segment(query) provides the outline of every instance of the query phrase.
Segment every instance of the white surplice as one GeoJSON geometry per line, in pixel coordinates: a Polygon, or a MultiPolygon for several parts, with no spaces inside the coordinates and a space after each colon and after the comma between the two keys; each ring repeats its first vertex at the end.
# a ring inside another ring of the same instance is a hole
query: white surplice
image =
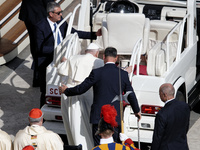
{"type": "Polygon", "coordinates": [[[0,150],[12,150],[12,141],[10,136],[4,131],[3,132],[0,128],[0,150]]]}
{"type": "Polygon", "coordinates": [[[51,131],[46,129],[45,127],[36,125],[31,125],[33,126],[28,126],[24,129],[23,130],[19,130],[17,134],[16,135],[14,142],[14,150],[22,150],[25,146],[30,145],[34,146],[36,149],[37,150],[63,150],[63,142],[58,134],[55,133],[51,131]]]}

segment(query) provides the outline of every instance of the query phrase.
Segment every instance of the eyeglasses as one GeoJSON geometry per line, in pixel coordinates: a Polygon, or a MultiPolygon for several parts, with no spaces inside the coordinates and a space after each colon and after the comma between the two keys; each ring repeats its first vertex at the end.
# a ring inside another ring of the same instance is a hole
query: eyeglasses
{"type": "Polygon", "coordinates": [[[51,12],[54,13],[58,15],[59,15],[64,11],[59,11],[61,12],[51,12]]]}

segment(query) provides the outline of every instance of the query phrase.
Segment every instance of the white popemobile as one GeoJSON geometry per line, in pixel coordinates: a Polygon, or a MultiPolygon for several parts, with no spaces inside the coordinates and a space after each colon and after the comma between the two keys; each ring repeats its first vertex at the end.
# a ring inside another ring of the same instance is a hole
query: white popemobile
{"type": "MultiPolygon", "coordinates": [[[[104,48],[111,46],[115,47],[118,51],[118,55],[129,55],[131,59],[129,60],[129,66],[133,66],[132,71],[129,75],[132,85],[138,99],[139,105],[141,109],[142,118],[139,123],[140,135],[140,141],[146,143],[151,143],[153,132],[155,115],[164,106],[159,97],[159,88],[162,83],[172,83],[175,87],[177,99],[190,104],[192,109],[199,100],[199,79],[196,72],[196,66],[197,44],[198,38],[197,33],[196,4],[195,0],[138,0],[132,0],[130,1],[108,1],[101,3],[93,10],[92,23],[94,32],[101,27],[103,36],[95,41],[104,48]],[[141,56],[146,59],[141,59],[141,56]]],[[[48,127],[55,131],[52,127],[56,128],[58,133],[63,134],[62,121],[60,107],[60,95],[58,91],[58,86],[60,82],[66,81],[67,77],[58,74],[59,63],[62,56],[68,58],[73,55],[80,53],[80,45],[82,45],[82,41],[78,39],[77,34],[69,34],[70,28],[72,24],[75,12],[80,6],[79,14],[78,29],[89,31],[91,26],[89,24],[90,0],[84,0],[76,7],[74,12],[69,14],[64,21],[70,17],[69,26],[66,39],[59,45],[55,46],[54,61],[47,67],[47,90],[46,92],[47,102],[42,109],[44,113],[45,122],[48,127]]],[[[124,133],[134,141],[138,141],[138,130],[137,120],[134,115],[130,106],[126,106],[124,112],[123,121],[124,119],[124,133]]],[[[122,62],[128,61],[126,60],[119,60],[122,62]]]]}

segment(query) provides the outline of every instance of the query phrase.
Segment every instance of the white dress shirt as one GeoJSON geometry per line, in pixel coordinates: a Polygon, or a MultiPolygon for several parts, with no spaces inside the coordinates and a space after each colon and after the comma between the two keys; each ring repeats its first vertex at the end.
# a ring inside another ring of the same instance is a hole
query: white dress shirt
{"type": "Polygon", "coordinates": [[[173,98],[171,99],[166,101],[165,104],[165,105],[169,102],[175,99],[173,98]]]}
{"type": "MultiPolygon", "coordinates": [[[[53,33],[54,38],[55,40],[55,30],[54,23],[56,23],[56,25],[59,25],[55,22],[52,22],[47,16],[47,21],[48,21],[50,26],[53,33]]],[[[62,41],[63,40],[62,33],[61,35],[60,28],[58,32],[61,40],[62,41]]]]}

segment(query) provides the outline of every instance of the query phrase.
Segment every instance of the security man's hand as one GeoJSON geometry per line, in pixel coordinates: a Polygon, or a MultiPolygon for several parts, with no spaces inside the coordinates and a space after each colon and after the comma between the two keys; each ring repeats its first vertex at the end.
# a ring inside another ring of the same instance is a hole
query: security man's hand
{"type": "Polygon", "coordinates": [[[135,113],[135,115],[138,119],[139,122],[141,119],[141,115],[139,111],[138,113],[135,113]]]}
{"type": "Polygon", "coordinates": [[[98,29],[97,33],[96,31],[96,36],[102,36],[102,32],[101,29],[102,28],[98,29]]]}
{"type": "Polygon", "coordinates": [[[59,91],[61,94],[65,92],[64,91],[68,88],[66,85],[62,84],[62,86],[59,86],[59,91]]]}

